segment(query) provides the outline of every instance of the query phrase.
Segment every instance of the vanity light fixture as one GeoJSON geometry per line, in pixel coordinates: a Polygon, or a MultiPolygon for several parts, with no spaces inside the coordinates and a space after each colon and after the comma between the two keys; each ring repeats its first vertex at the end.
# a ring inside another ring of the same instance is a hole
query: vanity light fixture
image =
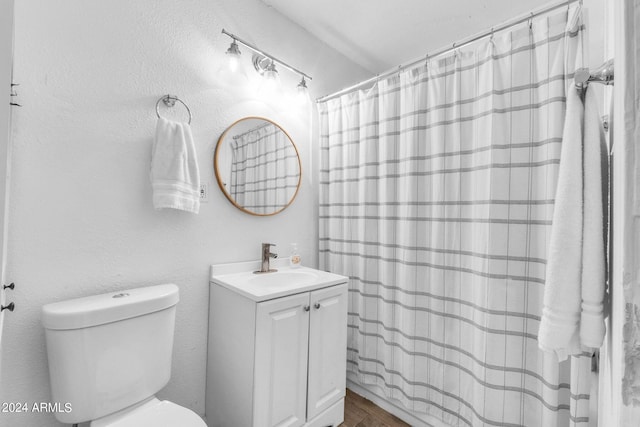
{"type": "Polygon", "coordinates": [[[276,68],[275,64],[272,60],[267,67],[264,73],[264,77],[267,79],[272,80],[277,80],[278,78],[278,72],[276,68]]]}
{"type": "Polygon", "coordinates": [[[229,55],[230,67],[234,72],[237,68],[239,59],[241,53],[238,47],[238,43],[242,44],[256,53],[253,57],[253,65],[257,72],[275,85],[279,79],[276,64],[303,77],[297,87],[297,94],[308,99],[308,91],[306,79],[313,80],[310,76],[267,53],[261,50],[249,43],[222,29],[222,33],[226,35],[232,39],[232,43],[226,53],[229,55]]]}
{"type": "Polygon", "coordinates": [[[254,65],[256,65],[256,71],[262,74],[262,76],[265,78],[262,90],[267,96],[272,96],[277,93],[280,81],[279,75],[275,64],[272,60],[268,60],[268,62],[263,70],[260,66],[261,61],[254,61],[254,65]]]}
{"type": "Polygon", "coordinates": [[[303,100],[305,101],[309,99],[309,93],[305,78],[303,75],[302,78],[300,82],[298,83],[297,88],[297,95],[296,95],[299,100],[303,100]]]}
{"type": "Polygon", "coordinates": [[[303,76],[301,80],[298,84],[296,89],[296,93],[294,97],[294,103],[299,106],[302,106],[309,102],[310,102],[310,98],[305,78],[303,76]]]}
{"type": "Polygon", "coordinates": [[[241,53],[239,49],[238,44],[234,38],[229,48],[227,49],[226,54],[228,55],[229,63],[229,67],[232,72],[236,71],[238,67],[239,60],[241,53]]]}
{"type": "Polygon", "coordinates": [[[252,61],[254,68],[260,75],[269,80],[278,80],[279,75],[274,61],[270,58],[257,53],[252,56],[252,61]]]}

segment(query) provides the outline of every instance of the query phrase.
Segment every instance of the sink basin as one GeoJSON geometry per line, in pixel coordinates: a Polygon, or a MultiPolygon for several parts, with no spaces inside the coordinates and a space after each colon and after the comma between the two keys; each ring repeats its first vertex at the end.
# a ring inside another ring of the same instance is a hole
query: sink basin
{"type": "Polygon", "coordinates": [[[304,285],[315,282],[319,276],[309,269],[303,270],[289,270],[267,273],[253,274],[255,275],[247,280],[252,284],[267,288],[279,288],[288,287],[294,285],[304,285]]]}
{"type": "Polygon", "coordinates": [[[298,293],[305,292],[324,287],[347,282],[347,277],[305,267],[294,268],[288,267],[288,259],[279,259],[271,263],[273,268],[277,269],[277,272],[254,274],[253,272],[259,269],[261,263],[257,261],[227,264],[212,265],[210,281],[215,284],[225,287],[258,302],[298,293]]]}

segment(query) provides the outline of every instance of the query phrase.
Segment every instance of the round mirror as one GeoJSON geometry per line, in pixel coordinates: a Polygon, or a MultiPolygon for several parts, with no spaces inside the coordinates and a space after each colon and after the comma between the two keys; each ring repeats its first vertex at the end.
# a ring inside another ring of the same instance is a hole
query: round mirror
{"type": "Polygon", "coordinates": [[[292,203],[298,191],[301,181],[301,164],[296,146],[288,134],[277,124],[267,119],[258,117],[247,117],[237,121],[227,128],[218,141],[214,156],[214,168],[218,184],[229,201],[244,212],[255,215],[273,215],[283,210],[292,203]]]}

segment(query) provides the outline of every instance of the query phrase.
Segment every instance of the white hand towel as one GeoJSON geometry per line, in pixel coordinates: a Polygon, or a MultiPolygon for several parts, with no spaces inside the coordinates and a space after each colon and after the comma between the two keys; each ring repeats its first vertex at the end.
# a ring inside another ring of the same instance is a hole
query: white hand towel
{"type": "Polygon", "coordinates": [[[584,108],[577,90],[570,88],[567,97],[567,109],[563,133],[561,155],[549,249],[544,294],[544,306],[538,334],[539,347],[543,350],[556,353],[559,360],[565,360],[569,355],[581,353],[579,326],[581,310],[581,288],[583,212],[583,188],[582,129],[584,108]]]}
{"type": "Polygon", "coordinates": [[[604,219],[605,213],[604,207],[603,184],[608,182],[608,170],[607,153],[605,137],[598,108],[598,101],[593,88],[588,88],[585,95],[584,140],[584,212],[583,235],[582,264],[582,308],[580,324],[580,337],[584,350],[590,351],[601,346],[605,334],[604,311],[606,262],[604,230],[605,223],[604,219]]]}
{"type": "Polygon", "coordinates": [[[182,210],[198,214],[200,203],[199,194],[200,180],[195,148],[189,124],[169,121],[163,118],[159,118],[157,124],[155,138],[153,145],[150,176],[153,190],[153,204],[156,209],[169,208],[182,210]]]}

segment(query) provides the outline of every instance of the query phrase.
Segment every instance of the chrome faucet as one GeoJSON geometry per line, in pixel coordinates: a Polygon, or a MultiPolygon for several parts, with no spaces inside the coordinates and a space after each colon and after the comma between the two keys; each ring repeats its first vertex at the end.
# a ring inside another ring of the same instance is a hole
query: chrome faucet
{"type": "Polygon", "coordinates": [[[267,243],[262,243],[261,270],[253,272],[256,274],[274,272],[278,271],[275,269],[270,269],[270,258],[277,258],[278,255],[276,253],[272,253],[270,247],[272,246],[276,246],[275,244],[267,243]]]}

